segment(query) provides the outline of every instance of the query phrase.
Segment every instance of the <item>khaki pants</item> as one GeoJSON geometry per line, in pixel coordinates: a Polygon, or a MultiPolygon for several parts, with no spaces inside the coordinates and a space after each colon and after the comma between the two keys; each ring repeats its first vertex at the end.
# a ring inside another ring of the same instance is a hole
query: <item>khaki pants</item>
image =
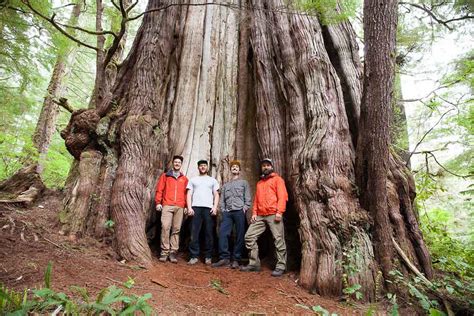
{"type": "Polygon", "coordinates": [[[172,252],[177,253],[179,246],[179,236],[182,222],[183,218],[184,208],[176,206],[164,206],[162,210],[161,219],[161,251],[162,249],[161,255],[168,255],[172,252]],[[170,230],[171,232],[171,238],[170,235],[170,230]]]}
{"type": "Polygon", "coordinates": [[[268,225],[274,238],[274,241],[276,250],[277,260],[276,268],[283,270],[286,270],[286,247],[284,233],[284,227],[283,220],[279,222],[275,222],[275,215],[270,215],[266,216],[257,216],[256,222],[250,225],[245,236],[246,249],[250,250],[249,259],[249,265],[257,267],[260,267],[260,262],[258,252],[258,246],[257,241],[259,236],[266,230],[266,226],[268,225]]]}

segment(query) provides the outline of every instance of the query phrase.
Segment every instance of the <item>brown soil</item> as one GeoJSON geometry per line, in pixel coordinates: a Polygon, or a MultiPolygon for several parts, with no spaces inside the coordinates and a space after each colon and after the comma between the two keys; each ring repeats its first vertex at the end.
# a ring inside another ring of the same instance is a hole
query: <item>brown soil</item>
{"type": "MultiPolygon", "coordinates": [[[[13,289],[36,288],[43,286],[44,271],[49,261],[53,262],[52,286],[55,290],[71,294],[70,286],[74,285],[87,288],[90,293],[96,293],[101,289],[113,284],[119,286],[130,277],[135,280],[135,286],[125,292],[138,294],[151,293],[154,297],[148,302],[160,313],[202,313],[289,314],[299,314],[309,312],[295,304],[311,306],[319,305],[332,313],[343,315],[363,315],[369,306],[352,306],[333,300],[310,294],[297,285],[297,274],[289,273],[280,278],[272,278],[268,267],[257,273],[247,273],[225,268],[212,268],[200,263],[194,266],[187,265],[183,254],[179,259],[178,264],[156,262],[151,269],[145,270],[126,263],[121,263],[114,259],[113,249],[107,245],[88,238],[73,240],[59,234],[57,213],[61,205],[61,197],[59,193],[49,192],[38,202],[27,209],[10,205],[0,207],[0,282],[13,289]],[[221,293],[218,286],[211,285],[220,283],[221,293]]],[[[383,308],[377,305],[378,311],[384,313],[383,308]]]]}

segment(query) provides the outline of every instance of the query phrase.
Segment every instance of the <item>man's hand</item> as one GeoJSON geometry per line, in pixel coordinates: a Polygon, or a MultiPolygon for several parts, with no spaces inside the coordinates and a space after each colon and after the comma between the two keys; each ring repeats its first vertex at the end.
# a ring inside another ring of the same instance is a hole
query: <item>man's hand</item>
{"type": "Polygon", "coordinates": [[[189,216],[194,216],[194,210],[192,208],[192,207],[188,209],[187,214],[189,216]]]}
{"type": "Polygon", "coordinates": [[[257,215],[252,215],[251,222],[251,223],[255,223],[257,220],[257,215]]]}
{"type": "Polygon", "coordinates": [[[276,213],[275,218],[275,222],[280,222],[282,219],[282,214],[280,213],[276,213]]]}
{"type": "Polygon", "coordinates": [[[163,208],[162,204],[158,204],[157,206],[156,204],[156,211],[161,212],[163,208]]]}
{"type": "Polygon", "coordinates": [[[213,207],[210,212],[212,216],[215,216],[217,213],[217,208],[213,207]]]}

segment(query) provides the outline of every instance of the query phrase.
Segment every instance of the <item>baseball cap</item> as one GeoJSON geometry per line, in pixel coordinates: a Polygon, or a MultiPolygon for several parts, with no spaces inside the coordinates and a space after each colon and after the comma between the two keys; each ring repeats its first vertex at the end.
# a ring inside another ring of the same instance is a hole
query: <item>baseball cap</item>
{"type": "Polygon", "coordinates": [[[266,162],[273,166],[273,161],[269,158],[265,158],[261,160],[260,163],[261,164],[262,164],[266,162]]]}
{"type": "Polygon", "coordinates": [[[197,163],[198,166],[202,164],[204,164],[208,165],[208,161],[206,160],[199,160],[197,163]]]}

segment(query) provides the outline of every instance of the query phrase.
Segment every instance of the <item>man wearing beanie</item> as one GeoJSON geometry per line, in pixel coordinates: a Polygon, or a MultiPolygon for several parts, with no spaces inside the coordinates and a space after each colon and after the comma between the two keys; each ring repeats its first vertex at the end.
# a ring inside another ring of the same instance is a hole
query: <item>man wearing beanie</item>
{"type": "Polygon", "coordinates": [[[261,169],[262,173],[261,178],[257,184],[255,198],[252,211],[252,222],[245,236],[245,243],[247,248],[250,252],[249,257],[249,264],[240,270],[245,272],[256,271],[260,271],[260,264],[257,241],[258,237],[265,231],[268,225],[274,238],[277,258],[277,263],[275,268],[271,275],[277,277],[281,276],[286,271],[286,248],[282,216],[286,209],[286,204],[288,196],[284,180],[278,174],[274,172],[272,159],[265,158],[261,162],[261,169]]]}
{"type": "Polygon", "coordinates": [[[230,163],[232,179],[223,186],[221,190],[220,205],[220,209],[222,217],[219,233],[219,256],[220,260],[211,266],[218,267],[230,266],[234,269],[238,268],[244,245],[245,214],[251,205],[251,196],[248,182],[240,178],[241,165],[239,161],[235,160],[230,163]],[[229,239],[234,225],[236,233],[232,257],[232,264],[230,265],[229,239]]]}
{"type": "Polygon", "coordinates": [[[183,160],[183,156],[173,156],[173,168],[160,176],[156,189],[155,201],[157,211],[162,212],[161,219],[161,255],[159,259],[162,262],[166,262],[168,258],[173,263],[177,263],[177,259],[176,254],[179,247],[179,236],[183,217],[184,209],[186,206],[186,187],[188,183],[188,179],[184,174],[180,172],[183,160]]]}

